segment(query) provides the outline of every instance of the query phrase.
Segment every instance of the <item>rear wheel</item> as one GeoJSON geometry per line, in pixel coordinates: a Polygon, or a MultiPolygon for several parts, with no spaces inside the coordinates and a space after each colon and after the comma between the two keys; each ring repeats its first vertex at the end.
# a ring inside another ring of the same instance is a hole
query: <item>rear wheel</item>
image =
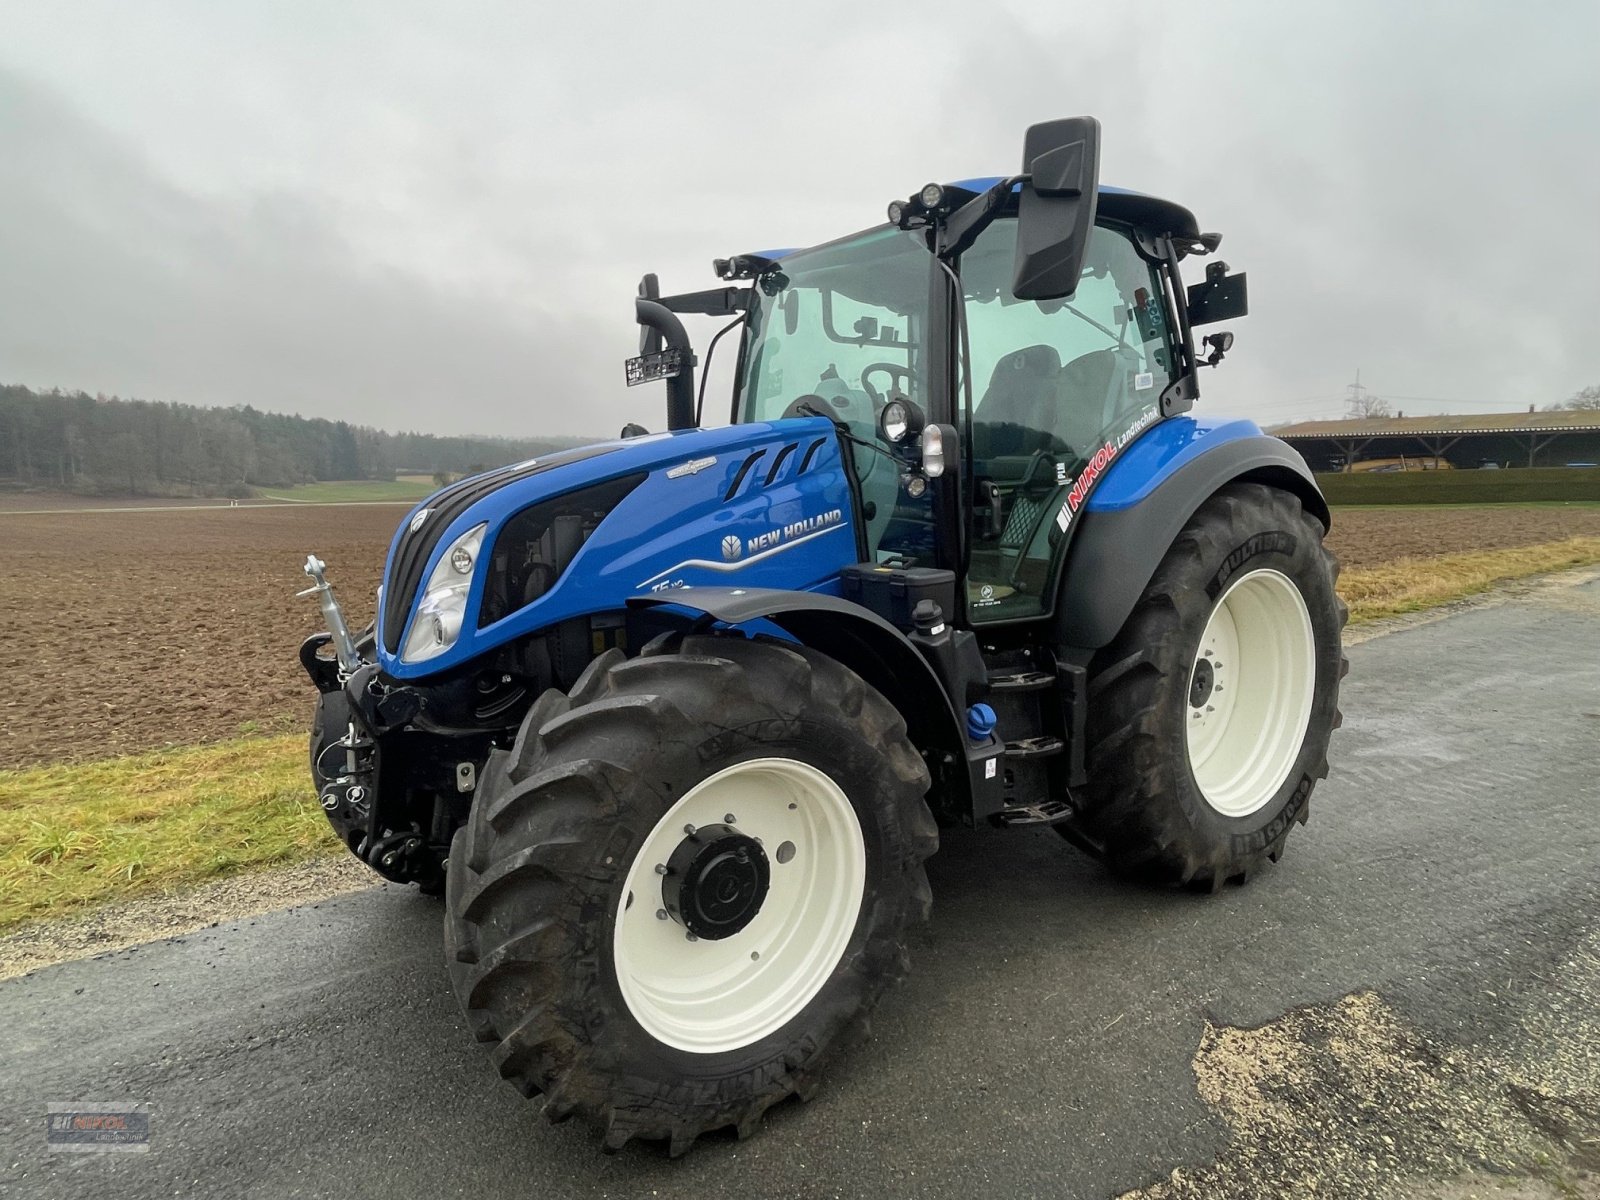
{"type": "Polygon", "coordinates": [[[1339,722],[1338,687],[1347,666],[1339,642],[1347,611],[1334,590],[1337,562],[1322,543],[1323,527],[1287,492],[1257,484],[1233,484],[1204,503],[1174,542],[1119,635],[1095,660],[1090,688],[1089,776],[1082,822],[1115,870],[1153,881],[1216,889],[1229,880],[1242,881],[1265,860],[1277,861],[1292,825],[1306,822],[1314,782],[1326,776],[1328,740],[1339,722]]]}
{"type": "Polygon", "coordinates": [[[922,863],[938,842],[924,799],[929,777],[893,707],[839,663],[799,647],[738,637],[661,639],[632,661],[613,651],[594,662],[567,697],[550,691],[531,709],[513,750],[492,755],[468,823],[455,837],[448,876],[447,959],[454,989],[478,1038],[493,1043],[497,1067],[527,1095],[542,1093],[551,1120],[577,1114],[603,1126],[608,1150],[635,1138],[664,1139],[679,1154],[701,1133],[727,1126],[749,1134],[767,1108],[790,1094],[809,1095],[827,1058],[866,1030],[867,1013],[906,968],[905,928],[927,914],[930,899],[922,863]]]}

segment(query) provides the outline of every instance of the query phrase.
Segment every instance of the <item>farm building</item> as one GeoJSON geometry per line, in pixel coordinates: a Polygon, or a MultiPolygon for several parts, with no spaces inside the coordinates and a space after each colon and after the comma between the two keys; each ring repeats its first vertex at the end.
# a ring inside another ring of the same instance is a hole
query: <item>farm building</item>
{"type": "Polygon", "coordinates": [[[1559,411],[1346,419],[1301,422],[1272,430],[1296,448],[1316,472],[1359,470],[1362,462],[1373,460],[1418,460],[1421,465],[1471,469],[1492,464],[1499,467],[1561,467],[1574,463],[1594,464],[1600,461],[1600,411],[1559,411]]]}

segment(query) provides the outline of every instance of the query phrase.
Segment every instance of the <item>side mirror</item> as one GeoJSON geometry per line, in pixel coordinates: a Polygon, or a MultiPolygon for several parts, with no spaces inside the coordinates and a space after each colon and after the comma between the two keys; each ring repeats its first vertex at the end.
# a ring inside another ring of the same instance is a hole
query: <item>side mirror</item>
{"type": "Polygon", "coordinates": [[[1013,292],[1021,300],[1067,299],[1075,293],[1097,210],[1100,126],[1093,117],[1075,117],[1031,125],[1025,136],[1023,170],[1032,180],[1022,185],[1019,206],[1013,292]]]}

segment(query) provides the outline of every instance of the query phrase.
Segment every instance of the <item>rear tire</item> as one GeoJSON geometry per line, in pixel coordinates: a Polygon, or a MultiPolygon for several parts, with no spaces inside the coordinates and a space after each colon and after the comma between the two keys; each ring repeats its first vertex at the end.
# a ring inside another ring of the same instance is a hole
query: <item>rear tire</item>
{"type": "Polygon", "coordinates": [[[1288,493],[1261,484],[1228,485],[1200,507],[1175,540],[1116,639],[1097,656],[1091,670],[1087,760],[1089,776],[1081,822],[1115,871],[1148,881],[1217,891],[1226,881],[1242,882],[1266,861],[1277,861],[1292,825],[1307,821],[1312,787],[1327,774],[1330,733],[1339,725],[1338,688],[1347,667],[1340,641],[1347,610],[1335,591],[1337,560],[1322,544],[1323,527],[1288,493]]]}
{"type": "Polygon", "coordinates": [[[729,636],[658,639],[632,661],[613,650],[594,662],[567,696],[549,691],[530,710],[513,749],[492,753],[468,822],[455,836],[448,874],[446,959],[454,990],[477,1037],[491,1044],[498,1071],[529,1097],[542,1092],[551,1121],[578,1115],[603,1127],[608,1151],[634,1138],[666,1140],[676,1156],[706,1131],[730,1126],[747,1136],[770,1106],[793,1093],[808,1098],[827,1059],[867,1030],[867,1014],[907,968],[905,927],[928,916],[930,896],[922,862],[937,848],[937,830],[923,799],[930,779],[894,708],[843,665],[799,646],[729,636]]]}

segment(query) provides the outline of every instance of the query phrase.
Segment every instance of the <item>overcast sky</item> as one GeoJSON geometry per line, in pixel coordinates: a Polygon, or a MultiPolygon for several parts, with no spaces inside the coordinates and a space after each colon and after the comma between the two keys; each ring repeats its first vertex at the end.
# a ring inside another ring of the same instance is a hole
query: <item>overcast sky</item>
{"type": "Polygon", "coordinates": [[[1203,405],[1268,421],[1337,414],[1353,375],[1405,412],[1506,410],[1555,402],[1600,379],[1600,3],[1192,3],[888,4],[467,4],[0,0],[0,382],[285,411],[437,432],[613,434],[625,419],[662,427],[662,388],[625,389],[621,364],[636,342],[630,296],[645,269],[674,291],[715,286],[708,260],[731,252],[820,241],[879,221],[886,201],[927,181],[1018,170],[1023,127],[1037,120],[1089,112],[1103,121],[1102,179],[1180,200],[1226,237],[1221,257],[1250,275],[1252,309],[1226,365],[1205,377],[1203,405]]]}

